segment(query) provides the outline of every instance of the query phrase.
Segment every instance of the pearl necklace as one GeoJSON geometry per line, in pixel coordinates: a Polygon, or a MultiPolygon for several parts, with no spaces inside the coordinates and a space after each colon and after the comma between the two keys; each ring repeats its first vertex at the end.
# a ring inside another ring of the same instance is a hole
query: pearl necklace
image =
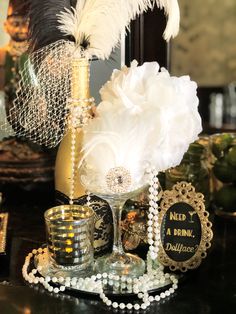
{"type": "MultiPolygon", "coordinates": [[[[43,268],[40,266],[28,273],[30,262],[35,254],[47,254],[47,248],[34,250],[26,256],[22,270],[22,274],[25,280],[32,284],[36,284],[40,283],[50,292],[58,293],[66,290],[64,289],[72,287],[79,290],[95,292],[99,294],[100,298],[106,305],[115,309],[144,310],[153,302],[157,302],[174,293],[178,286],[178,280],[175,276],[168,273],[164,274],[164,267],[160,264],[157,269],[153,269],[153,261],[157,259],[159,247],[160,235],[160,230],[158,222],[158,190],[159,184],[157,176],[158,173],[154,167],[146,169],[149,176],[149,199],[148,228],[147,227],[149,249],[147,257],[147,273],[138,278],[133,278],[105,273],[101,274],[99,273],[90,277],[85,278],[55,277],[46,276],[45,278],[37,275],[43,268]],[[125,289],[129,292],[136,294],[141,303],[126,303],[113,302],[104,294],[104,286],[108,283],[118,288],[125,289]],[[154,288],[158,284],[164,284],[167,278],[172,282],[171,287],[158,295],[153,296],[149,296],[148,291],[154,288]],[[58,287],[51,286],[50,282],[58,285],[58,287]]],[[[74,164],[74,158],[75,134],[72,129],[72,151],[71,149],[72,167],[74,164]]],[[[88,193],[87,198],[88,206],[90,202],[90,196],[88,193]]],[[[70,201],[73,205],[73,194],[71,194],[70,201]]],[[[74,184],[72,179],[72,191],[74,190],[74,184]]],[[[72,169],[72,174],[74,174],[74,170],[72,169]]]]}
{"type": "Polygon", "coordinates": [[[174,293],[178,286],[178,279],[173,275],[163,273],[163,266],[159,266],[157,270],[152,270],[152,274],[145,274],[138,278],[133,278],[105,273],[101,274],[99,273],[90,277],[85,278],[55,277],[46,276],[45,278],[37,275],[42,269],[41,265],[33,269],[28,274],[28,270],[31,260],[35,255],[40,254],[47,253],[47,248],[34,249],[33,251],[26,256],[24,264],[22,268],[22,274],[24,279],[31,284],[36,285],[40,283],[50,292],[57,294],[60,292],[64,292],[66,288],[72,288],[82,290],[97,292],[100,298],[106,305],[115,309],[120,308],[118,309],[138,310],[140,309],[145,310],[151,303],[155,301],[157,302],[169,296],[174,293]],[[130,303],[122,303],[114,302],[107,297],[104,292],[103,285],[108,283],[117,287],[127,288],[127,291],[133,291],[141,301],[141,304],[137,303],[134,304],[130,303]],[[152,289],[155,284],[160,283],[164,283],[166,279],[169,279],[172,283],[171,287],[158,295],[153,296],[149,296],[148,290],[152,289]],[[51,282],[58,285],[57,288],[50,284],[51,282]]]}
{"type": "MultiPolygon", "coordinates": [[[[148,240],[149,248],[148,256],[153,260],[157,259],[158,255],[159,248],[160,234],[160,230],[158,220],[158,189],[159,185],[158,176],[157,178],[158,173],[155,169],[154,166],[153,168],[149,168],[146,170],[149,175],[149,209],[147,225],[148,225],[147,230],[147,236],[148,240]]],[[[151,269],[147,270],[151,272],[151,269]]]]}
{"type": "Polygon", "coordinates": [[[71,129],[71,171],[70,186],[69,205],[73,205],[74,202],[75,186],[76,171],[78,171],[76,162],[75,158],[76,150],[76,132],[78,127],[87,123],[90,117],[89,110],[91,110],[93,106],[94,102],[94,98],[92,96],[91,98],[85,99],[70,99],[69,104],[68,106],[70,110],[69,125],[71,129]],[[79,104],[77,103],[81,104],[79,106],[73,104],[79,104]],[[85,103],[87,105],[82,105],[85,103]]]}

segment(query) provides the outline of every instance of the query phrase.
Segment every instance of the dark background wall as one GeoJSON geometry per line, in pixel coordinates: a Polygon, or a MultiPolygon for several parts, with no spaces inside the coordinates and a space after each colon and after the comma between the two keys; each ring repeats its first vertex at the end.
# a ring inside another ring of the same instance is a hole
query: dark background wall
{"type": "MultiPolygon", "coordinates": [[[[126,64],[128,65],[131,60],[135,59],[141,64],[146,61],[157,61],[162,66],[166,67],[171,72],[170,52],[172,48],[170,43],[167,44],[162,37],[166,24],[166,19],[163,11],[155,8],[153,11],[149,11],[132,22],[131,27],[131,32],[127,35],[126,42],[126,64]]],[[[213,93],[223,93],[223,87],[216,87],[198,87],[199,109],[203,122],[204,133],[212,133],[226,130],[222,129],[219,130],[209,127],[209,111],[210,95],[213,93]]]]}

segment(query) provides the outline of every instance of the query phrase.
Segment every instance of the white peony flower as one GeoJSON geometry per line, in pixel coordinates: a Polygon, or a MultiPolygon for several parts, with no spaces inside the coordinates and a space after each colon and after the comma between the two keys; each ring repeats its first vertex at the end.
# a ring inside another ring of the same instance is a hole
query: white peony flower
{"type": "Polygon", "coordinates": [[[159,66],[157,62],[144,63],[142,66],[138,67],[138,63],[135,59],[131,64],[131,67],[129,68],[125,66],[120,70],[114,70],[111,77],[111,80],[106,83],[100,90],[101,97],[103,101],[107,101],[114,102],[115,99],[119,99],[123,104],[126,107],[132,110],[132,112],[138,111],[142,109],[141,107],[145,100],[145,93],[147,86],[148,80],[152,77],[156,77],[159,70],[159,66]]]}
{"type": "Polygon", "coordinates": [[[99,115],[85,126],[84,147],[85,157],[92,167],[100,172],[100,178],[104,181],[107,173],[111,168],[122,167],[130,171],[134,188],[138,183],[147,164],[154,165],[159,172],[179,164],[190,143],[196,140],[202,129],[200,116],[198,112],[198,99],[196,93],[197,85],[188,76],[176,77],[171,77],[167,70],[160,68],[157,62],[146,63],[138,67],[137,62],[133,61],[130,68],[125,67],[120,70],[115,70],[111,76],[111,80],[106,83],[100,91],[102,100],[97,109],[99,115]]]}

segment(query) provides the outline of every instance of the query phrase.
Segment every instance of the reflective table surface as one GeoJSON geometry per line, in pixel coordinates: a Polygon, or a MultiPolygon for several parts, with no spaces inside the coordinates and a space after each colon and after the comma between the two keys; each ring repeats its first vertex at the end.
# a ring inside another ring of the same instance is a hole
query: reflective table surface
{"type": "MultiPolygon", "coordinates": [[[[53,188],[47,189],[43,188],[28,192],[15,189],[3,192],[5,200],[0,211],[7,211],[9,215],[6,255],[0,255],[0,314],[49,314],[98,313],[126,313],[121,310],[112,310],[103,305],[98,298],[92,298],[85,295],[78,295],[74,296],[66,294],[53,295],[39,287],[33,288],[27,285],[22,279],[21,270],[26,254],[34,248],[40,247],[45,241],[45,232],[43,215],[44,211],[54,205],[53,188]]],[[[189,271],[185,276],[185,280],[181,282],[175,294],[159,303],[153,303],[144,313],[175,314],[236,314],[236,250],[235,235],[236,221],[212,216],[214,236],[212,246],[208,252],[208,256],[197,270],[189,271]]]]}

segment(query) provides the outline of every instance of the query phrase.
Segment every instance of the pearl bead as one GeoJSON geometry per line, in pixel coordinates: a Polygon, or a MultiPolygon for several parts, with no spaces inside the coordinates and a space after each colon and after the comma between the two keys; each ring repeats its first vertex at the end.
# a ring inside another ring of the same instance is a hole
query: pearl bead
{"type": "Polygon", "coordinates": [[[120,303],[119,308],[121,309],[125,309],[125,304],[124,303],[120,303]]]}
{"type": "Polygon", "coordinates": [[[126,283],[121,283],[120,287],[122,288],[120,289],[126,289],[126,283]]]}
{"type": "Polygon", "coordinates": [[[126,306],[128,310],[131,310],[133,307],[134,306],[130,303],[129,302],[126,306]]]}
{"type": "Polygon", "coordinates": [[[135,310],[139,310],[140,309],[140,305],[138,304],[134,304],[134,308],[135,310]]]}
{"type": "Polygon", "coordinates": [[[50,282],[51,281],[51,277],[50,276],[46,276],[45,279],[46,282],[50,282]]]}
{"type": "Polygon", "coordinates": [[[53,291],[53,287],[51,286],[49,286],[48,289],[49,292],[52,292],[53,291]]]}
{"type": "Polygon", "coordinates": [[[113,302],[112,305],[113,308],[118,308],[118,303],[117,302],[113,302]]]}
{"type": "MultiPolygon", "coordinates": [[[[117,281],[119,280],[119,276],[118,275],[114,275],[113,278],[116,282],[117,281]]],[[[127,279],[127,281],[128,281],[128,280],[127,279]]]]}
{"type": "Polygon", "coordinates": [[[65,280],[64,279],[63,277],[59,277],[58,279],[59,283],[61,283],[65,280]]]}
{"type": "Polygon", "coordinates": [[[151,214],[148,214],[148,219],[154,219],[154,218],[153,214],[149,213],[151,214]]]}
{"type": "MultiPolygon", "coordinates": [[[[153,220],[156,221],[158,221],[158,217],[157,216],[153,216],[153,220]]],[[[156,223],[155,225],[157,225],[156,223]]]]}
{"type": "Polygon", "coordinates": [[[156,302],[160,301],[160,296],[158,295],[155,296],[155,301],[158,301],[156,302]]]}
{"type": "Polygon", "coordinates": [[[57,278],[55,277],[53,277],[52,280],[53,283],[56,283],[57,282],[57,278]]]}
{"type": "Polygon", "coordinates": [[[71,282],[71,286],[76,286],[77,282],[76,280],[72,279],[71,282]]]}
{"type": "Polygon", "coordinates": [[[146,307],[149,307],[151,303],[150,303],[149,299],[147,302],[145,302],[146,307]]]}
{"type": "Polygon", "coordinates": [[[141,304],[141,309],[145,310],[147,308],[146,304],[142,303],[144,304],[141,304]]]}
{"type": "Polygon", "coordinates": [[[165,298],[165,293],[163,291],[160,295],[161,298],[165,298]]]}
{"type": "Polygon", "coordinates": [[[126,277],[125,276],[121,276],[121,279],[120,277],[121,282],[126,282],[126,277]]]}
{"type": "Polygon", "coordinates": [[[150,207],[154,207],[155,206],[155,202],[152,200],[150,200],[149,203],[150,207]]]}
{"type": "Polygon", "coordinates": [[[153,259],[153,260],[157,258],[157,254],[153,252],[151,252],[150,255],[151,259],[153,259]]]}

